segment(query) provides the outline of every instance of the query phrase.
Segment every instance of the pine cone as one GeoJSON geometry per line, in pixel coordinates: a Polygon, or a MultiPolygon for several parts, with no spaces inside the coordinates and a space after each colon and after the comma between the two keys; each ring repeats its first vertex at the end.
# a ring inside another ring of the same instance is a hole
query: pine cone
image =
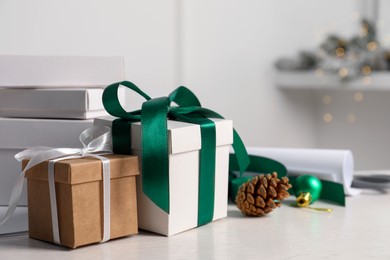
{"type": "Polygon", "coordinates": [[[289,197],[288,189],[292,187],[287,177],[277,178],[277,173],[273,172],[272,174],[261,174],[253,178],[240,186],[240,187],[235,200],[237,204],[237,207],[241,210],[243,214],[250,216],[262,216],[269,213],[275,208],[281,206],[280,200],[281,201],[289,197]]]}

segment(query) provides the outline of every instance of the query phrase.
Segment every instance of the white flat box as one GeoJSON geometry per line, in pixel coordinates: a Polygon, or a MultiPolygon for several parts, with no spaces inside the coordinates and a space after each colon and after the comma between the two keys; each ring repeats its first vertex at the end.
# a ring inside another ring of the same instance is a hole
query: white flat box
{"type": "MultiPolygon", "coordinates": [[[[10,234],[29,231],[28,230],[28,211],[27,207],[23,206],[25,207],[16,207],[16,208],[11,218],[4,224],[0,226],[0,235],[10,234]]],[[[8,207],[4,207],[0,206],[0,217],[4,216],[6,212],[8,207]]]]}
{"type": "Polygon", "coordinates": [[[115,82],[124,80],[124,66],[122,57],[105,57],[71,56],[23,56],[5,55],[0,57],[0,87],[20,87],[24,88],[29,87],[89,87],[106,86],[115,82]]]}
{"type": "MultiPolygon", "coordinates": [[[[12,188],[18,175],[21,171],[21,163],[14,158],[15,154],[27,148],[38,146],[46,146],[59,148],[64,147],[81,147],[79,136],[83,130],[93,125],[93,120],[59,120],[37,119],[22,119],[0,118],[0,202],[0,206],[8,206],[12,188]]],[[[26,188],[24,187],[22,195],[18,205],[27,205],[27,201],[26,188]]]]}
{"type": "Polygon", "coordinates": [[[102,96],[104,89],[100,88],[82,89],[66,89],[62,88],[56,89],[21,89],[10,88],[6,89],[0,89],[0,116],[7,117],[40,118],[57,118],[80,119],[88,119],[96,117],[108,115],[104,108],[102,101],[102,96]]]}
{"type": "MultiPolygon", "coordinates": [[[[169,182],[170,214],[168,214],[155,205],[142,191],[142,169],[140,176],[137,176],[137,197],[139,228],[164,235],[169,236],[197,227],[198,213],[198,195],[199,153],[201,146],[201,137],[199,125],[192,124],[168,120],[169,156],[169,182]]],[[[233,140],[233,124],[231,120],[225,120],[213,119],[216,124],[216,145],[215,192],[213,221],[227,216],[228,171],[229,157],[229,147],[233,140]]],[[[140,123],[133,123],[131,129],[131,133],[132,150],[134,154],[142,156],[141,149],[141,128],[140,123]]],[[[110,126],[115,118],[112,117],[96,118],[93,124],[110,126]]]]}

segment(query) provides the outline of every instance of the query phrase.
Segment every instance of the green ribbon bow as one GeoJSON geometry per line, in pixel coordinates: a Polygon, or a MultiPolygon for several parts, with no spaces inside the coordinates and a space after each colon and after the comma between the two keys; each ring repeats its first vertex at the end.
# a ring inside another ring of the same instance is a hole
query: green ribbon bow
{"type": "MultiPolygon", "coordinates": [[[[215,160],[216,144],[215,123],[208,118],[223,118],[222,116],[211,110],[202,107],[196,96],[188,89],[184,87],[179,87],[168,96],[152,99],[129,80],[112,84],[106,88],[103,94],[103,104],[108,113],[119,118],[114,121],[112,126],[113,148],[114,153],[131,154],[130,133],[132,123],[141,121],[142,131],[142,188],[144,193],[159,207],[169,214],[169,186],[168,141],[167,119],[186,122],[200,125],[201,131],[201,144],[199,172],[198,224],[203,225],[212,221],[214,212],[215,160]],[[124,86],[134,91],[146,99],[141,109],[130,112],[125,111],[118,100],[118,86],[124,86]],[[173,102],[179,106],[171,106],[173,102]]],[[[241,174],[250,162],[244,145],[237,132],[233,129],[233,146],[241,174]]]]}

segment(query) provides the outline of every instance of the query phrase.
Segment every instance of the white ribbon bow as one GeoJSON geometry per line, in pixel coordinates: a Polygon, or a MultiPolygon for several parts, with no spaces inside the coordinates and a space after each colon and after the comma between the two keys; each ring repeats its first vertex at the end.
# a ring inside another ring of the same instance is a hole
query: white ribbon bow
{"type": "Polygon", "coordinates": [[[24,150],[14,156],[19,161],[26,159],[30,159],[26,166],[19,176],[12,190],[8,209],[4,217],[0,221],[0,226],[6,222],[12,215],[16,208],[22,192],[25,174],[29,169],[45,161],[49,160],[48,173],[48,177],[50,196],[51,210],[53,233],[53,239],[56,244],[60,244],[57,210],[54,176],[54,163],[58,161],[72,158],[93,157],[101,160],[103,167],[103,238],[101,242],[104,242],[110,239],[110,161],[100,155],[105,154],[112,153],[111,128],[104,126],[94,126],[83,131],[79,138],[81,143],[83,144],[83,148],[62,148],[36,147],[24,150]]]}

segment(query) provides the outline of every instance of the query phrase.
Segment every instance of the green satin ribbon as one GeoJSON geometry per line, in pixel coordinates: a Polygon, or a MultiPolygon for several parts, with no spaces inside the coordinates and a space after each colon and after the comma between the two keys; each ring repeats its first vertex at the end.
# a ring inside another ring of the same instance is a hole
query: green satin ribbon
{"type": "MultiPolygon", "coordinates": [[[[108,113],[119,118],[113,122],[113,145],[114,153],[130,154],[131,145],[130,132],[132,123],[141,121],[142,149],[142,188],[144,193],[159,207],[169,214],[169,179],[168,140],[167,119],[181,121],[200,125],[201,131],[201,144],[199,172],[198,224],[203,225],[213,220],[214,211],[215,161],[216,146],[215,125],[213,121],[207,118],[224,118],[212,110],[201,107],[199,100],[190,90],[184,87],[179,87],[168,96],[152,99],[145,93],[132,83],[127,81],[112,84],[106,88],[103,94],[103,104],[108,113]],[[125,111],[118,100],[118,86],[124,86],[134,91],[146,99],[142,106],[142,109],[130,112],[125,111]],[[170,106],[174,102],[179,106],[170,106]]],[[[237,132],[233,129],[233,144],[240,172],[243,173],[249,163],[249,159],[244,145],[237,132]]]]}

